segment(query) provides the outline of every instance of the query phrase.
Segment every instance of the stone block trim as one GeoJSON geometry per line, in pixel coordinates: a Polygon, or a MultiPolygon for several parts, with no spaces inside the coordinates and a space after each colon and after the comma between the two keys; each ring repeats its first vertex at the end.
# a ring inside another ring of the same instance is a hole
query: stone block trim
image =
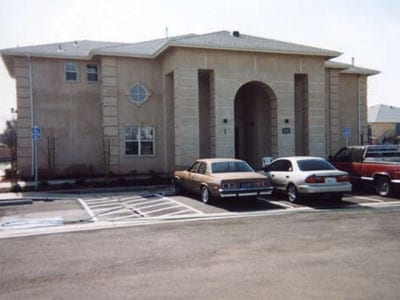
{"type": "Polygon", "coordinates": [[[327,94],[328,104],[327,111],[329,112],[328,119],[329,135],[329,139],[330,143],[328,143],[329,146],[327,150],[329,154],[333,154],[339,149],[340,145],[341,134],[340,123],[340,113],[339,78],[339,71],[331,68],[328,72],[328,96],[327,94]]]}
{"type": "Polygon", "coordinates": [[[119,127],[119,116],[118,97],[117,62],[116,58],[104,57],[101,60],[101,76],[102,80],[100,88],[100,92],[102,101],[102,114],[103,136],[103,159],[106,170],[112,172],[119,173],[120,165],[120,159],[119,155],[120,151],[119,147],[120,143],[114,141],[119,141],[119,136],[120,132],[119,127]]]}
{"type": "Polygon", "coordinates": [[[189,166],[193,161],[199,157],[199,114],[197,74],[197,69],[176,69],[174,72],[174,103],[175,137],[175,164],[178,166],[189,166]],[[182,87],[176,82],[186,83],[182,87]]]}
{"type": "Polygon", "coordinates": [[[30,101],[29,78],[29,63],[27,58],[14,58],[15,76],[17,89],[16,91],[18,115],[17,132],[17,141],[18,145],[17,152],[17,166],[19,171],[22,176],[29,176],[31,173],[32,147],[31,130],[31,122],[32,124],[31,116],[30,101]]]}

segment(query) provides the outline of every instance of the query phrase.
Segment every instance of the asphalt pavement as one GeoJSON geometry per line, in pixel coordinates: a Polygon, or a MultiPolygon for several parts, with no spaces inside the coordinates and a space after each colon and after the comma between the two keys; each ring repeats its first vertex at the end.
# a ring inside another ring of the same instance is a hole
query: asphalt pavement
{"type": "Polygon", "coordinates": [[[397,299],[400,294],[400,230],[399,226],[400,212],[398,207],[384,208],[367,208],[312,211],[237,218],[223,218],[212,220],[193,220],[145,225],[138,223],[129,227],[59,234],[51,234],[0,240],[0,259],[1,263],[0,294],[2,299],[231,299],[397,299]]]}

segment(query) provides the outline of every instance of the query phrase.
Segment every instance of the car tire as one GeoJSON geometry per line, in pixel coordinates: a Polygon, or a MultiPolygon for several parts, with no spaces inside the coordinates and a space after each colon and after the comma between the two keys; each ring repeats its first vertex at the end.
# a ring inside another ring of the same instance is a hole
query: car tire
{"type": "Polygon", "coordinates": [[[378,177],[375,183],[375,188],[378,195],[386,197],[390,195],[392,192],[392,185],[389,178],[384,176],[379,176],[381,177],[378,177]]]}
{"type": "Polygon", "coordinates": [[[296,185],[290,184],[289,184],[287,188],[287,195],[288,201],[294,203],[294,202],[298,202],[300,199],[299,195],[295,186],[296,185]]]}
{"type": "Polygon", "coordinates": [[[205,204],[209,204],[212,200],[212,196],[207,186],[202,186],[201,189],[201,201],[205,204]]]}

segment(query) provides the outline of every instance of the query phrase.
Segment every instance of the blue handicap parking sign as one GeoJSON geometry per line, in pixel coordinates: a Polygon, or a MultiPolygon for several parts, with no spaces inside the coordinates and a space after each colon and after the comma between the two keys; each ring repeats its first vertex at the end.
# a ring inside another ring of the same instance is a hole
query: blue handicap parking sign
{"type": "Polygon", "coordinates": [[[38,126],[34,126],[33,128],[32,126],[32,139],[36,140],[41,138],[41,132],[39,127],[38,126]]]}
{"type": "Polygon", "coordinates": [[[351,136],[351,128],[349,127],[345,127],[343,133],[344,137],[348,138],[349,137],[351,136]]]}

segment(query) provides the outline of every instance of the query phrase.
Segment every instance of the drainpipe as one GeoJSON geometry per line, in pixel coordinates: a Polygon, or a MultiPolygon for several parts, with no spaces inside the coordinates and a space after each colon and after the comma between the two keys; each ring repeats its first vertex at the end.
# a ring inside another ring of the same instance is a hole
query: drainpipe
{"type": "Polygon", "coordinates": [[[357,123],[358,131],[358,145],[362,144],[361,143],[361,134],[362,136],[361,127],[361,110],[360,106],[361,100],[361,75],[359,75],[358,78],[358,97],[357,101],[358,113],[358,121],[357,119],[358,125],[357,123]]]}
{"type": "MultiPolygon", "coordinates": [[[[32,66],[30,54],[28,54],[29,77],[29,89],[30,107],[31,127],[31,131],[34,126],[35,122],[34,116],[33,89],[32,70],[32,66]]],[[[31,137],[31,176],[33,177],[35,174],[35,152],[34,141],[31,137]]]]}

